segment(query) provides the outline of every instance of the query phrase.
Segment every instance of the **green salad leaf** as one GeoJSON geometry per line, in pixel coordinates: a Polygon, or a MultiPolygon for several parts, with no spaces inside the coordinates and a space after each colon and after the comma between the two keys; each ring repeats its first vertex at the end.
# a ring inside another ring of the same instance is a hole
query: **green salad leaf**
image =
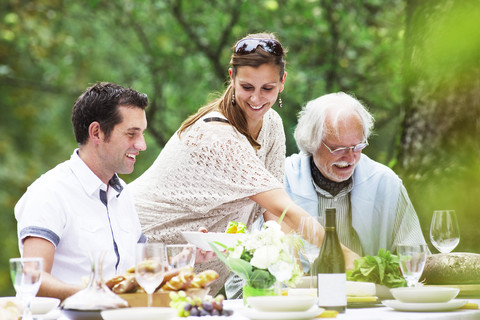
{"type": "Polygon", "coordinates": [[[347,280],[351,281],[368,282],[372,282],[377,284],[384,285],[389,288],[402,287],[406,287],[406,282],[401,273],[397,256],[390,253],[388,250],[380,249],[377,256],[372,256],[368,255],[354,261],[355,266],[353,270],[347,270],[347,280]]]}

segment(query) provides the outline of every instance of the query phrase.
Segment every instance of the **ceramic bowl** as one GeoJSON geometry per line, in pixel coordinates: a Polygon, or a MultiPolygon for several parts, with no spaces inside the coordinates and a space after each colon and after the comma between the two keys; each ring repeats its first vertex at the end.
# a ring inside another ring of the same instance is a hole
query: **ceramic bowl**
{"type": "MultiPolygon", "coordinates": [[[[37,315],[41,315],[45,314],[59,306],[60,300],[56,298],[44,297],[35,297],[32,301],[31,306],[30,306],[32,314],[37,315]]],[[[18,305],[21,311],[23,312],[23,306],[19,299],[15,297],[1,297],[0,301],[11,301],[18,305]]]]}
{"type": "Polygon", "coordinates": [[[409,287],[395,288],[389,289],[395,299],[405,303],[436,303],[447,302],[453,299],[457,296],[459,292],[459,288],[437,287],[425,287],[422,286],[418,287],[409,287]]]}
{"type": "Polygon", "coordinates": [[[56,308],[60,304],[60,300],[56,298],[44,297],[35,297],[32,302],[31,305],[32,314],[45,314],[56,308]]]}

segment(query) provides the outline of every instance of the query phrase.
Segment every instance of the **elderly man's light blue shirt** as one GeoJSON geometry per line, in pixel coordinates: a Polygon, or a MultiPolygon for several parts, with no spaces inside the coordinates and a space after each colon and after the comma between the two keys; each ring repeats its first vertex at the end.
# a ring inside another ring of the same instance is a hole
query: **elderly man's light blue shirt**
{"type": "MultiPolygon", "coordinates": [[[[353,179],[354,184],[350,196],[352,215],[352,225],[359,237],[364,253],[368,255],[376,255],[380,249],[392,250],[400,240],[425,243],[418,219],[400,178],[389,168],[372,160],[367,156],[362,154],[359,162],[354,172],[353,179]]],[[[318,194],[312,182],[310,163],[310,156],[303,154],[294,154],[286,159],[285,168],[285,184],[286,190],[295,203],[315,217],[318,213],[318,194]]]]}

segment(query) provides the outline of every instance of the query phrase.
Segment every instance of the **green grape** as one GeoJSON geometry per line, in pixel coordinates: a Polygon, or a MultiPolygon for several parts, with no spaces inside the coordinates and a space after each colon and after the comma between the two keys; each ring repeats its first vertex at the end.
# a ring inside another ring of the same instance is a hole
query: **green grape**
{"type": "Polygon", "coordinates": [[[225,298],[223,295],[218,295],[214,298],[209,295],[205,296],[202,300],[200,297],[193,297],[195,298],[188,297],[184,291],[179,291],[177,292],[171,292],[169,296],[171,300],[170,307],[174,308],[177,312],[177,317],[189,317],[187,316],[198,317],[212,315],[222,315],[227,316],[232,314],[232,310],[223,310],[223,302],[225,298]]]}

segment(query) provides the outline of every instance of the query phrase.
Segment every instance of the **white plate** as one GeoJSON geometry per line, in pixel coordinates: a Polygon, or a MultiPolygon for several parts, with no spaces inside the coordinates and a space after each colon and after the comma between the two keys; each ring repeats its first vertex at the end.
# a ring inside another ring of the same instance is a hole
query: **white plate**
{"type": "MultiPolygon", "coordinates": [[[[54,309],[60,304],[60,300],[56,298],[42,297],[35,297],[31,304],[31,308],[32,314],[36,315],[40,315],[45,314],[54,309]]],[[[15,303],[21,310],[23,313],[23,307],[21,303],[17,298],[12,296],[13,297],[0,297],[0,304],[7,301],[11,301],[15,303]]]]}
{"type": "Polygon", "coordinates": [[[322,313],[324,309],[317,306],[313,306],[312,308],[306,311],[302,312],[266,312],[260,311],[250,308],[245,307],[235,310],[244,316],[252,320],[310,320],[316,317],[322,313]]]}
{"type": "MultiPolygon", "coordinates": [[[[206,251],[212,251],[212,249],[208,243],[216,241],[225,245],[228,247],[235,245],[245,234],[236,234],[222,233],[210,232],[206,233],[198,232],[192,232],[186,231],[181,233],[185,239],[185,240],[199,248],[206,251]]],[[[223,247],[217,246],[218,249],[223,250],[223,247]]]]}
{"type": "Polygon", "coordinates": [[[135,307],[131,308],[125,308],[110,310],[101,311],[101,315],[104,320],[129,320],[133,319],[138,320],[167,320],[175,317],[176,313],[174,309],[166,307],[135,307]]]}
{"type": "Polygon", "coordinates": [[[101,311],[99,310],[81,310],[65,309],[61,309],[62,317],[63,315],[62,320],[65,316],[67,319],[74,320],[102,320],[101,311]]]}
{"type": "Polygon", "coordinates": [[[38,314],[34,315],[35,319],[42,320],[56,320],[60,318],[61,316],[61,310],[59,309],[54,309],[49,312],[45,314],[39,315],[38,314]]]}
{"type": "Polygon", "coordinates": [[[455,310],[461,307],[467,303],[467,300],[460,300],[457,299],[446,302],[438,303],[404,303],[397,300],[385,300],[381,302],[386,306],[394,309],[400,311],[426,312],[430,312],[451,311],[455,310]]]}
{"type": "Polygon", "coordinates": [[[248,297],[247,300],[248,305],[255,309],[259,311],[274,312],[299,312],[306,311],[312,308],[316,302],[316,297],[304,296],[256,296],[254,297],[248,297]]]}
{"type": "Polygon", "coordinates": [[[390,288],[384,285],[375,284],[376,292],[376,296],[381,300],[387,300],[394,299],[391,293],[390,288]]]}
{"type": "Polygon", "coordinates": [[[410,287],[394,288],[390,289],[391,292],[394,298],[402,302],[409,303],[427,303],[446,302],[451,300],[455,298],[458,294],[460,290],[457,288],[452,288],[442,287],[444,288],[426,287],[421,286],[419,287],[410,287]]]}

